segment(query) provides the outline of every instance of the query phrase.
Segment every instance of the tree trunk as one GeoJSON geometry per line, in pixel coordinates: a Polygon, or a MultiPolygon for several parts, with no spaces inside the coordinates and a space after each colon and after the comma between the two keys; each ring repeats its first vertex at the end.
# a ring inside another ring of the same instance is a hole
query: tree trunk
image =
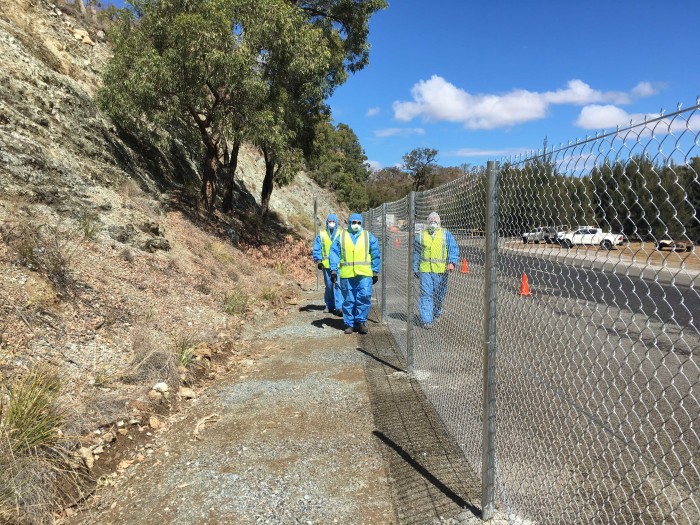
{"type": "Polygon", "coordinates": [[[79,6],[80,12],[84,20],[85,19],[86,19],[87,14],[86,12],[86,8],[84,2],[84,0],[75,0],[76,2],[79,6]]]}
{"type": "Polygon", "coordinates": [[[208,213],[212,213],[213,209],[216,192],[216,173],[218,152],[216,148],[207,147],[204,164],[201,191],[201,195],[205,208],[208,213]]]}
{"type": "Polygon", "coordinates": [[[273,189],[274,175],[275,172],[274,167],[274,162],[271,156],[267,150],[263,148],[265,163],[265,175],[262,187],[261,198],[261,217],[265,219],[269,210],[269,203],[273,189]]]}
{"type": "Polygon", "coordinates": [[[241,143],[239,139],[237,139],[233,142],[230,158],[228,154],[228,148],[226,148],[224,153],[225,175],[225,186],[222,204],[222,211],[225,213],[231,212],[233,208],[233,193],[235,174],[237,167],[238,155],[241,143]]]}

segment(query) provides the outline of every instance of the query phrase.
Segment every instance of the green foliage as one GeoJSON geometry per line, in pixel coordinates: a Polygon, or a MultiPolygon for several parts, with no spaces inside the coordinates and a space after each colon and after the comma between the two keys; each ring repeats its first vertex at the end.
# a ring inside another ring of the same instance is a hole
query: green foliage
{"type": "MultiPolygon", "coordinates": [[[[367,65],[369,47],[367,40],[369,19],[373,13],[387,6],[385,0],[297,0],[201,0],[196,2],[141,0],[131,0],[132,11],[122,11],[110,34],[114,42],[114,57],[106,69],[103,88],[99,94],[99,102],[119,124],[129,129],[138,129],[153,122],[168,129],[186,143],[199,140],[204,154],[202,194],[209,206],[213,198],[208,183],[214,183],[226,145],[247,140],[259,146],[265,155],[266,175],[263,184],[263,217],[274,184],[282,185],[290,182],[312,148],[315,124],[327,110],[324,101],[347,76],[367,65]]],[[[232,171],[223,166],[223,172],[232,175],[232,171]]]]}
{"type": "Polygon", "coordinates": [[[347,124],[340,123],[335,127],[325,119],[316,126],[316,139],[313,152],[308,163],[311,177],[320,185],[334,191],[339,201],[347,204],[349,208],[359,210],[366,209],[369,204],[369,198],[366,186],[370,173],[366,164],[367,158],[354,131],[347,124]]]}
{"type": "Polygon", "coordinates": [[[418,190],[424,187],[426,183],[431,176],[437,156],[438,150],[431,148],[416,148],[403,156],[403,162],[405,171],[414,178],[414,190],[418,190]]]}
{"type": "Polygon", "coordinates": [[[695,242],[700,241],[700,182],[698,176],[700,172],[700,157],[693,157],[686,165],[660,165],[643,156],[635,156],[626,163],[605,164],[594,169],[584,180],[594,198],[592,204],[596,219],[601,225],[623,233],[628,236],[681,239],[687,238],[695,242]]]}

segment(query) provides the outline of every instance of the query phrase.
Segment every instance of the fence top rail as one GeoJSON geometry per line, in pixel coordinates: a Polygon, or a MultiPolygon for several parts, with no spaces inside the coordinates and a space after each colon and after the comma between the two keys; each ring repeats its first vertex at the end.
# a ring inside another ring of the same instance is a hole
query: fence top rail
{"type": "MultiPolygon", "coordinates": [[[[688,114],[688,118],[685,119],[686,127],[684,130],[690,129],[686,126],[691,122],[691,119],[696,111],[700,108],[700,97],[698,97],[695,104],[686,108],[681,109],[679,103],[676,111],[666,114],[661,110],[658,116],[651,118],[645,114],[643,122],[633,123],[625,127],[618,126],[614,131],[606,132],[604,130],[597,132],[592,136],[588,136],[584,139],[576,139],[568,141],[566,144],[561,143],[556,149],[552,146],[551,150],[534,150],[528,153],[523,153],[502,158],[502,162],[516,165],[540,159],[543,160],[550,156],[556,156],[570,149],[577,148],[612,137],[617,137],[641,128],[641,129],[652,127],[652,137],[655,130],[655,125],[661,122],[666,121],[673,122],[678,115],[688,114]]],[[[668,134],[672,134],[676,130],[672,130],[669,124],[669,129],[668,134]]],[[[700,129],[695,133],[697,137],[700,133],[700,129]]]]}

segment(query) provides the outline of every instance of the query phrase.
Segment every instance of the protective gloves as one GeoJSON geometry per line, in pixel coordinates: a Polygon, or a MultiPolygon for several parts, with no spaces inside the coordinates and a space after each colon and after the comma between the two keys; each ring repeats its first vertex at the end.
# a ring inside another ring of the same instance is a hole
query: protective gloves
{"type": "Polygon", "coordinates": [[[374,271],[372,278],[372,283],[373,285],[377,283],[378,279],[378,274],[375,272],[374,271]]]}
{"type": "Polygon", "coordinates": [[[330,277],[332,283],[336,283],[337,281],[337,272],[333,271],[332,270],[330,277]]]}
{"type": "Polygon", "coordinates": [[[420,272],[414,272],[414,274],[416,278],[420,278],[420,272]]]}
{"type": "Polygon", "coordinates": [[[323,267],[324,267],[322,262],[318,262],[317,267],[319,269],[323,269],[323,267]]]}

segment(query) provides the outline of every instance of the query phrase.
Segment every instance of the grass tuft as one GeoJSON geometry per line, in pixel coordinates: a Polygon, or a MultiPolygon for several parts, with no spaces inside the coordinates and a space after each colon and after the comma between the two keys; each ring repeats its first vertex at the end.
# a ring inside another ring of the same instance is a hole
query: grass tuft
{"type": "Polygon", "coordinates": [[[59,430],[65,419],[65,412],[57,403],[61,382],[55,371],[46,367],[42,367],[14,380],[3,382],[0,386],[0,522],[21,525],[53,523],[52,514],[58,507],[74,504],[85,495],[83,491],[89,478],[85,467],[69,449],[68,442],[59,430]]]}
{"type": "Polygon", "coordinates": [[[243,314],[247,309],[249,298],[248,296],[239,290],[234,290],[224,296],[224,310],[227,314],[239,316],[243,314]]]}

